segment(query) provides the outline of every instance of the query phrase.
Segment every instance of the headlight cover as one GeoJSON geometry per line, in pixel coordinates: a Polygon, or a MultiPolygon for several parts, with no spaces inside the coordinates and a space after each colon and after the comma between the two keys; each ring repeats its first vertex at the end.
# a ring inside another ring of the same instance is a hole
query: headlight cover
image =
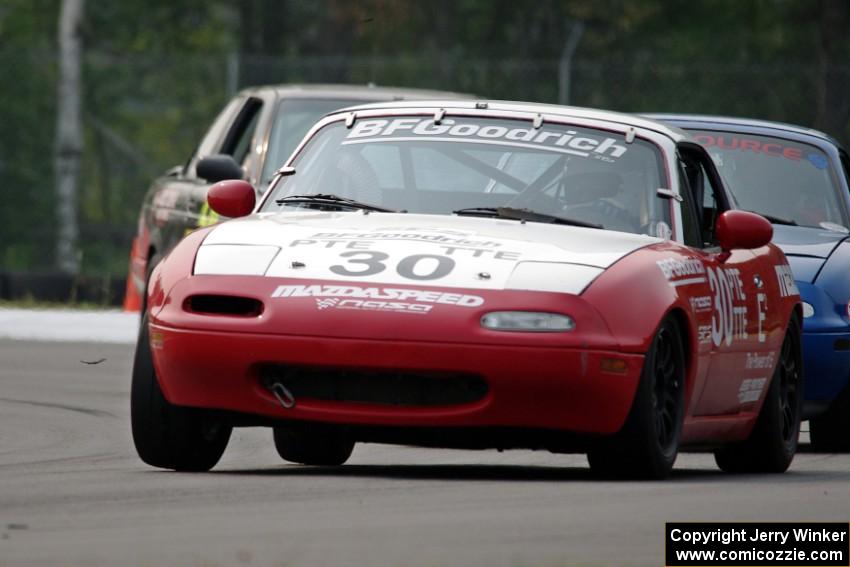
{"type": "Polygon", "coordinates": [[[590,283],[604,271],[602,268],[577,264],[554,262],[522,261],[515,268],[507,282],[506,289],[538,291],[545,291],[578,295],[582,293],[590,283]]]}
{"type": "Polygon", "coordinates": [[[199,248],[195,259],[194,270],[194,275],[264,275],[280,248],[276,246],[250,245],[206,244],[199,248]]]}
{"type": "Polygon", "coordinates": [[[575,321],[569,316],[555,313],[518,311],[497,311],[487,313],[481,317],[481,326],[490,330],[503,331],[536,332],[568,332],[575,329],[575,321]]]}

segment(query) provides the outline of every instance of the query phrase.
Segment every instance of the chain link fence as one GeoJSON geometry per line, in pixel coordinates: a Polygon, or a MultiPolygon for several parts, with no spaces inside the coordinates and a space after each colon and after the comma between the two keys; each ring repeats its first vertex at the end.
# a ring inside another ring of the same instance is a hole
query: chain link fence
{"type": "MultiPolygon", "coordinates": [[[[485,98],[554,102],[565,99],[564,85],[569,85],[569,103],[631,112],[650,111],[694,112],[758,117],[806,125],[816,124],[821,84],[827,71],[850,85],[850,65],[825,69],[803,64],[769,65],[708,64],[672,65],[656,59],[636,56],[633,60],[564,62],[559,60],[469,59],[449,53],[417,57],[267,57],[205,56],[133,57],[90,52],[83,55],[85,144],[79,202],[81,264],[84,274],[123,278],[140,204],[152,177],[185,160],[217,111],[238,88],[253,84],[299,82],[334,82],[432,88],[475,93],[485,98]]],[[[4,202],[0,212],[0,270],[50,270],[54,263],[53,135],[55,124],[56,62],[52,52],[0,51],[0,163],[4,202]]],[[[850,136],[850,124],[833,124],[826,130],[846,142],[850,136]]]]}

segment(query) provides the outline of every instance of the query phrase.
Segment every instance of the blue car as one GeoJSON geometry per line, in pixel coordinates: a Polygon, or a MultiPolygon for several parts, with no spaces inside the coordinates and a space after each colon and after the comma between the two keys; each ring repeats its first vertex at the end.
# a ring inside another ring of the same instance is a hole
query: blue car
{"type": "Polygon", "coordinates": [[[774,242],[782,248],[791,265],[804,306],[804,363],[806,375],[804,417],[810,419],[811,444],[818,451],[850,451],[850,158],[836,140],[818,131],[786,124],[757,120],[710,116],[656,114],[651,117],[685,129],[708,149],[741,208],[762,214],[774,224],[774,242]]]}

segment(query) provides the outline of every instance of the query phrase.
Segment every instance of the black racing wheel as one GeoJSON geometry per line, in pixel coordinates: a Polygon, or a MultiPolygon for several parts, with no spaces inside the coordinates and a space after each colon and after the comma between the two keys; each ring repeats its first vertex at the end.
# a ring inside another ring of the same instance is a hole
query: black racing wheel
{"type": "Polygon", "coordinates": [[[802,362],[801,331],[796,313],[789,322],[775,370],[756,424],[748,439],[741,443],[729,445],[715,452],[715,459],[721,470],[732,473],[782,473],[789,467],[797,449],[802,411],[804,378],[802,362]]]}
{"type": "Polygon", "coordinates": [[[143,317],[137,345],[133,369],[131,391],[131,419],[133,440],[139,457],[146,463],[156,467],[181,471],[208,471],[219,461],[228,443],[233,428],[205,410],[176,406],[166,400],[159,385],[150,350],[148,319],[146,313],[143,317]]]}
{"type": "Polygon", "coordinates": [[[678,453],[683,421],[686,368],[685,346],[682,340],[681,329],[675,318],[667,317],[658,328],[645,358],[643,369],[631,410],[621,430],[610,438],[601,442],[588,453],[588,459],[592,470],[603,477],[618,478],[661,479],[670,474],[678,453]]]}
{"type": "Polygon", "coordinates": [[[336,466],[344,464],[350,456],[355,444],[345,427],[331,424],[311,423],[296,423],[285,426],[274,427],[274,442],[279,455],[286,461],[308,465],[336,466]]]}

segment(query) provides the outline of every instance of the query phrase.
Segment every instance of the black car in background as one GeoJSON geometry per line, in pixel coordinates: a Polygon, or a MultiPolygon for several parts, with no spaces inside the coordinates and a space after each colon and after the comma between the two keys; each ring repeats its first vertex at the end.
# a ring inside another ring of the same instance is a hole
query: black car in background
{"type": "Polygon", "coordinates": [[[218,216],[207,207],[206,197],[208,188],[216,182],[226,179],[245,178],[262,194],[273,176],[276,169],[281,166],[313,124],[326,113],[345,107],[371,102],[403,100],[469,98],[469,95],[440,91],[368,86],[317,85],[298,85],[258,86],[241,91],[224,107],[185,164],[171,168],[153,182],[144,199],[131,252],[127,288],[124,304],[125,310],[134,311],[143,308],[147,280],[154,266],[191,230],[218,222],[218,216]]]}

